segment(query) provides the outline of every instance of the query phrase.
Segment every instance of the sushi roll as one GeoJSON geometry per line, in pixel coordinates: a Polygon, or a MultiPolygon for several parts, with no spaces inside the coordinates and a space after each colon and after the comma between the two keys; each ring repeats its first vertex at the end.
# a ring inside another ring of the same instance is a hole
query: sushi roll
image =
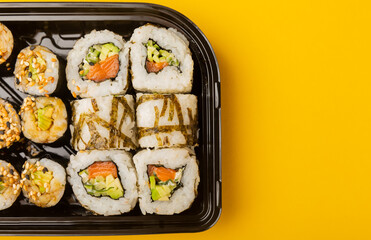
{"type": "Polygon", "coordinates": [[[77,41],[72,49],[69,53],[67,59],[66,75],[68,83],[68,87],[74,97],[79,96],[84,98],[91,97],[105,96],[115,94],[125,94],[128,87],[128,50],[122,37],[108,30],[98,31],[94,30],[77,41]]]}
{"type": "Polygon", "coordinates": [[[143,148],[179,147],[180,146],[196,146],[198,130],[197,125],[197,98],[195,95],[187,94],[170,94],[166,95],[158,94],[145,94],[137,93],[137,106],[136,110],[137,116],[137,124],[139,145],[143,148]]]}
{"type": "Polygon", "coordinates": [[[18,54],[14,72],[15,78],[15,88],[20,91],[26,93],[33,95],[39,95],[37,96],[45,95],[47,96],[55,92],[57,88],[59,77],[59,62],[57,57],[52,51],[47,48],[43,46],[30,46],[22,50],[22,51],[18,54]]]}
{"type": "Polygon", "coordinates": [[[0,64],[4,63],[9,57],[10,56],[13,49],[14,43],[14,41],[13,36],[11,32],[6,26],[1,23],[0,24],[0,64]]]}
{"type": "Polygon", "coordinates": [[[63,195],[65,190],[66,180],[66,173],[64,168],[59,164],[47,158],[40,159],[42,160],[34,159],[30,159],[25,162],[23,166],[22,174],[21,175],[23,184],[22,191],[24,196],[32,203],[39,207],[46,208],[54,206],[59,202],[63,195]]]}
{"type": "Polygon", "coordinates": [[[20,119],[17,113],[11,104],[5,100],[1,98],[0,99],[0,149],[2,148],[9,147],[14,143],[12,142],[18,141],[20,140],[21,126],[20,119]]]}
{"type": "Polygon", "coordinates": [[[89,150],[100,150],[117,149],[132,150],[136,149],[138,145],[136,135],[134,107],[134,98],[130,95],[126,95],[124,96],[109,96],[77,100],[72,102],[72,109],[71,144],[76,151],[89,150]]]}
{"type": "Polygon", "coordinates": [[[144,215],[147,213],[151,214],[170,215],[180,213],[189,208],[193,202],[197,195],[197,189],[199,182],[199,174],[198,165],[194,153],[187,149],[177,148],[169,149],[149,150],[143,150],[137,153],[133,158],[138,175],[139,193],[139,205],[141,210],[144,215]]]}
{"type": "Polygon", "coordinates": [[[15,202],[19,195],[21,191],[20,176],[13,166],[9,163],[5,161],[1,160],[0,161],[0,210],[3,210],[9,208],[15,202]]]}
{"type": "Polygon", "coordinates": [[[130,57],[133,87],[138,91],[145,92],[168,93],[188,93],[192,90],[193,70],[194,64],[189,47],[189,42],[182,34],[171,28],[167,29],[148,24],[136,29],[135,30],[130,40],[130,57]]]}
{"type": "Polygon", "coordinates": [[[108,216],[109,215],[118,215],[132,210],[136,204],[138,196],[137,189],[137,178],[135,169],[130,154],[121,150],[101,151],[95,150],[91,151],[78,152],[75,156],[72,154],[67,170],[69,176],[68,180],[72,187],[74,194],[82,206],[96,214],[108,216]]]}
{"type": "Polygon", "coordinates": [[[62,137],[67,129],[67,113],[66,108],[62,100],[56,97],[26,97],[22,105],[20,113],[22,121],[22,128],[24,136],[34,142],[39,143],[52,143],[62,137]]]}

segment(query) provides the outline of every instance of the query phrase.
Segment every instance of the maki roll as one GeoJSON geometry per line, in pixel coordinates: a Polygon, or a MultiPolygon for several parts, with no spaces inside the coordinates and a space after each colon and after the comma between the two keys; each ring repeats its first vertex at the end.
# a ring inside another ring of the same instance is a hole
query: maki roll
{"type": "Polygon", "coordinates": [[[181,212],[189,208],[193,202],[197,194],[197,189],[199,182],[199,172],[196,158],[193,153],[187,149],[175,148],[171,149],[147,150],[143,150],[137,153],[133,158],[138,175],[139,193],[139,202],[140,208],[143,214],[152,213],[163,215],[170,215],[181,212]]]}
{"type": "Polygon", "coordinates": [[[66,173],[64,168],[59,164],[47,158],[40,159],[42,160],[34,159],[30,159],[25,162],[23,166],[22,174],[21,175],[23,184],[22,191],[24,196],[29,199],[29,201],[37,206],[44,208],[55,206],[59,202],[63,195],[65,190],[66,178],[66,173]]]}
{"type": "Polygon", "coordinates": [[[22,50],[22,51],[18,54],[14,72],[15,78],[15,88],[22,92],[24,92],[33,95],[45,95],[47,96],[54,93],[57,87],[59,76],[59,62],[57,57],[52,51],[47,48],[43,46],[30,46],[22,50]]]}
{"type": "Polygon", "coordinates": [[[96,214],[108,216],[109,215],[118,215],[130,211],[136,204],[138,196],[137,189],[137,178],[135,169],[130,154],[121,150],[101,151],[95,150],[91,151],[78,152],[76,156],[72,155],[67,170],[69,176],[68,180],[76,197],[82,206],[96,214]]]}
{"type": "Polygon", "coordinates": [[[167,29],[148,24],[136,29],[135,30],[130,40],[130,57],[132,76],[132,82],[134,89],[144,92],[171,93],[188,93],[192,90],[193,70],[194,63],[192,59],[188,40],[182,34],[171,28],[167,29]]]}
{"type": "Polygon", "coordinates": [[[6,26],[1,23],[0,24],[0,64],[4,63],[9,57],[10,56],[13,49],[14,41],[13,36],[11,32],[6,26]]]}
{"type": "Polygon", "coordinates": [[[77,41],[72,49],[69,53],[67,59],[66,75],[68,83],[68,87],[74,97],[79,96],[84,98],[110,95],[115,94],[125,94],[128,87],[128,50],[125,46],[125,42],[121,36],[107,30],[99,31],[94,30],[77,41]]]}
{"type": "Polygon", "coordinates": [[[53,143],[58,139],[63,136],[67,128],[67,113],[66,108],[62,100],[58,98],[54,97],[26,97],[22,105],[20,113],[22,121],[22,128],[24,136],[34,142],[39,143],[53,143]]]}
{"type": "Polygon", "coordinates": [[[145,94],[137,93],[137,107],[136,111],[137,115],[137,125],[139,143],[142,148],[146,148],[150,147],[154,148],[188,146],[197,146],[197,134],[198,130],[197,125],[197,98],[195,95],[187,94],[170,94],[166,95],[158,94],[145,94]]]}
{"type": "Polygon", "coordinates": [[[19,141],[20,137],[21,130],[21,126],[19,117],[17,113],[11,104],[5,100],[1,98],[0,99],[0,149],[3,148],[11,146],[15,141],[19,141]]]}
{"type": "Polygon", "coordinates": [[[6,161],[0,160],[0,210],[3,210],[10,207],[15,202],[19,195],[21,191],[21,188],[20,177],[18,173],[12,165],[6,161]]]}
{"type": "Polygon", "coordinates": [[[89,150],[102,150],[115,149],[134,150],[138,145],[136,135],[134,108],[134,98],[130,95],[123,96],[109,96],[77,100],[72,102],[72,109],[71,144],[76,151],[89,150]]]}

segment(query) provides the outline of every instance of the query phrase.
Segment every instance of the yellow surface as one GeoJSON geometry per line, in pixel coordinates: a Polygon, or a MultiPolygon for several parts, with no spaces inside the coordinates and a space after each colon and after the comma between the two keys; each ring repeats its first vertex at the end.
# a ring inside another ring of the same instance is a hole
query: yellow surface
{"type": "MultiPolygon", "coordinates": [[[[294,0],[260,1],[217,1],[187,0],[183,1],[163,0],[153,2],[170,7],[183,13],[196,23],[211,41],[219,61],[222,81],[223,167],[223,210],[221,219],[213,228],[205,232],[193,234],[175,234],[144,236],[108,237],[104,239],[229,239],[270,240],[275,239],[316,240],[345,239],[350,240],[371,239],[371,71],[371,6],[369,1],[329,1],[323,0],[301,1],[294,0]]],[[[101,239],[98,237],[82,237],[78,239],[101,239]]],[[[26,239],[41,239],[35,237],[26,239]]]]}

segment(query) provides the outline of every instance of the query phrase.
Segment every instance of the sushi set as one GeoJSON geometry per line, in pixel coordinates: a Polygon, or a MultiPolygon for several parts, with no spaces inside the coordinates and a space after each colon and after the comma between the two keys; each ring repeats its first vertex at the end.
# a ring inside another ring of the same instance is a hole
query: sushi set
{"type": "Polygon", "coordinates": [[[137,234],[203,231],[213,226],[219,218],[221,206],[220,80],[218,66],[212,49],[206,38],[194,23],[176,11],[162,6],[140,3],[101,4],[97,3],[86,6],[82,3],[0,3],[0,226],[1,234],[107,235],[126,234],[137,234]]]}

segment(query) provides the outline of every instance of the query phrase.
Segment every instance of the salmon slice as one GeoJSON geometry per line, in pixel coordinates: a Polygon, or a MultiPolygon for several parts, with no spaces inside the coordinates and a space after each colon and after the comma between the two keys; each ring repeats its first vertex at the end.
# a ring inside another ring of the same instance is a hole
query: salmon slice
{"type": "Polygon", "coordinates": [[[157,73],[164,68],[169,65],[168,62],[164,61],[166,62],[161,62],[157,63],[155,62],[151,62],[147,60],[146,62],[146,66],[147,72],[152,73],[157,73]]]}
{"type": "Polygon", "coordinates": [[[98,176],[106,177],[110,175],[113,175],[114,178],[117,178],[117,169],[116,165],[112,162],[108,161],[103,161],[105,162],[100,161],[102,162],[96,162],[89,166],[87,170],[89,174],[89,179],[95,178],[98,176]]]}
{"type": "Polygon", "coordinates": [[[112,56],[107,58],[103,61],[99,62],[94,65],[90,67],[89,72],[87,75],[87,79],[97,82],[101,82],[107,79],[116,77],[117,74],[119,70],[119,56],[120,55],[116,54],[112,56]]]}
{"type": "Polygon", "coordinates": [[[153,165],[148,165],[148,174],[149,176],[153,176],[155,173],[160,180],[164,182],[168,180],[174,180],[176,175],[176,170],[171,169],[163,167],[157,167],[153,165]]]}

